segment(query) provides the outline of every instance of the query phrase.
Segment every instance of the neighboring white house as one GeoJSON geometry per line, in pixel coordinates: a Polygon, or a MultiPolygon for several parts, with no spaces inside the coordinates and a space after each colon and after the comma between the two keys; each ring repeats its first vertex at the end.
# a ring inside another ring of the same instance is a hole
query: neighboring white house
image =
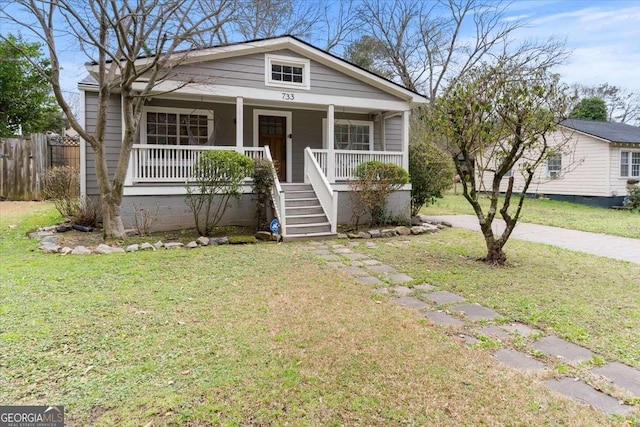
{"type": "MultiPolygon", "coordinates": [[[[165,81],[157,88],[162,94],[148,100],[143,116],[139,140],[132,150],[122,206],[125,221],[132,222],[134,205],[144,208],[160,209],[156,229],[193,227],[193,217],[184,202],[185,182],[191,177],[193,165],[201,152],[216,149],[236,150],[252,157],[272,158],[278,165],[278,182],[273,194],[276,213],[283,226],[285,236],[335,234],[337,223],[347,223],[351,218],[348,182],[358,164],[371,160],[393,163],[408,169],[409,116],[411,109],[428,101],[423,96],[360,68],[291,36],[283,36],[192,51],[172,73],[172,81],[165,81]]],[[[113,171],[121,144],[122,118],[120,95],[114,94],[109,107],[107,131],[107,162],[113,171]]],[[[94,67],[88,64],[89,77],[78,85],[81,90],[84,126],[90,130],[95,124],[98,87],[93,77],[94,67]]],[[[89,196],[99,194],[92,151],[87,143],[81,151],[81,192],[89,196]]],[[[228,211],[223,221],[228,224],[251,224],[254,220],[254,203],[250,188],[246,185],[244,197],[228,211]]],[[[410,184],[392,195],[389,205],[396,215],[409,213],[410,184]]]]}
{"type": "MultiPolygon", "coordinates": [[[[550,141],[558,141],[569,138],[567,146],[572,151],[550,157],[546,163],[539,168],[528,190],[530,195],[543,195],[549,198],[606,207],[621,205],[627,193],[627,184],[640,182],[640,127],[618,123],[571,119],[562,122],[559,130],[551,136],[550,141]]],[[[522,191],[524,180],[516,165],[512,171],[514,179],[514,191],[522,191]]],[[[508,176],[503,179],[500,189],[503,193],[507,188],[508,176]]],[[[484,177],[485,186],[489,184],[493,176],[487,173],[484,177]]]]}

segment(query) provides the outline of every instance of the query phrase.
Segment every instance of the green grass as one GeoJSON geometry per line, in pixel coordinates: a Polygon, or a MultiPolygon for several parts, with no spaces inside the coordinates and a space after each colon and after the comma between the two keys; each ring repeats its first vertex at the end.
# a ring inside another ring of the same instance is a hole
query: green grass
{"type": "Polygon", "coordinates": [[[485,254],[486,249],[480,233],[459,229],[445,229],[435,235],[412,237],[407,245],[384,245],[370,253],[383,262],[393,265],[416,279],[462,295],[471,301],[490,307],[514,321],[518,321],[585,346],[611,360],[618,360],[640,369],[640,265],[564,250],[550,246],[511,239],[506,246],[509,266],[504,268],[491,267],[477,260],[485,254]]]}
{"type": "MultiPolygon", "coordinates": [[[[558,398],[533,377],[506,369],[491,356],[488,348],[470,348],[457,336],[429,324],[416,313],[400,308],[331,268],[297,244],[229,245],[197,249],[82,256],[45,255],[35,249],[36,242],[25,237],[26,230],[55,222],[57,216],[46,204],[27,216],[0,215],[0,404],[63,404],[67,415],[67,425],[305,425],[511,425],[515,420],[522,425],[627,425],[623,419],[607,417],[583,405],[558,398]]],[[[468,273],[486,275],[479,283],[509,270],[485,269],[443,242],[433,258],[450,259],[440,277],[460,278],[467,273],[464,266],[481,268],[468,273]]],[[[625,307],[639,300],[633,294],[625,303],[620,296],[619,316],[628,315],[625,307]]],[[[412,240],[418,252],[431,245],[421,238],[412,240]]],[[[626,332],[629,340],[638,343],[637,328],[626,332]]],[[[623,264],[616,264],[615,278],[620,279],[623,264]]],[[[442,238],[455,239],[457,235],[441,233],[442,238]]],[[[385,244],[384,257],[394,256],[385,244]]]]}
{"type": "MultiPolygon", "coordinates": [[[[640,238],[640,215],[629,211],[620,211],[552,200],[526,199],[524,205],[521,218],[521,222],[527,222],[592,232],[609,234],[626,237],[640,238]]],[[[443,199],[438,199],[433,205],[423,208],[421,212],[428,215],[463,214],[474,215],[472,207],[461,194],[447,193],[443,199]]],[[[486,208],[490,205],[488,199],[484,199],[486,208]]]]}

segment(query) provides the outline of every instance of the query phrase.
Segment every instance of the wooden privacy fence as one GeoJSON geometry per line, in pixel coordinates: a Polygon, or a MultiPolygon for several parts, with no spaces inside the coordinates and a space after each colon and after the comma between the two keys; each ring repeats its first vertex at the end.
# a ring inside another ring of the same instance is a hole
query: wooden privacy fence
{"type": "Polygon", "coordinates": [[[47,169],[51,167],[68,165],[79,169],[79,143],[74,140],[63,140],[59,137],[42,134],[34,134],[21,138],[8,138],[0,140],[0,198],[11,200],[44,200],[45,178],[47,169]]]}

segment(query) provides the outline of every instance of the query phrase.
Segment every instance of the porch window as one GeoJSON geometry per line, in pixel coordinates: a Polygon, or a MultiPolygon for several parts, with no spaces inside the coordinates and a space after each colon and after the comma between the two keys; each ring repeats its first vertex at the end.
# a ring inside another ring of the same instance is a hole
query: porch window
{"type": "Polygon", "coordinates": [[[562,165],[562,156],[559,154],[554,154],[549,157],[547,161],[547,172],[549,178],[559,178],[561,173],[562,165]]]}
{"type": "Polygon", "coordinates": [[[207,145],[210,133],[211,135],[213,117],[212,112],[202,111],[185,110],[182,112],[175,109],[148,109],[143,116],[144,122],[142,127],[143,133],[141,140],[142,143],[162,145],[207,145]]]}
{"type": "Polygon", "coordinates": [[[632,151],[621,151],[620,160],[620,177],[640,177],[640,152],[632,151]]]}
{"type": "Polygon", "coordinates": [[[265,54],[265,85],[268,86],[291,88],[310,89],[310,62],[308,59],[283,56],[277,55],[265,54]]]}
{"type": "Polygon", "coordinates": [[[346,120],[339,119],[335,121],[334,128],[334,147],[337,149],[367,151],[373,150],[374,135],[373,132],[373,122],[346,120]]]}

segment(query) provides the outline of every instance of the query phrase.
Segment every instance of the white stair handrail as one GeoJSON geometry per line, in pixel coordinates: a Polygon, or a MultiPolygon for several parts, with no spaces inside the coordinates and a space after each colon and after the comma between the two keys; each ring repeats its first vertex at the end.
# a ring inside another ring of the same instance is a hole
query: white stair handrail
{"type": "MultiPolygon", "coordinates": [[[[274,167],[274,184],[271,190],[272,201],[273,201],[276,212],[276,217],[278,218],[280,225],[280,233],[283,238],[286,237],[286,225],[285,202],[285,193],[281,186],[277,173],[274,167]]],[[[265,144],[264,148],[264,152],[265,158],[273,163],[273,160],[270,151],[269,146],[265,144]]]]}
{"type": "Polygon", "coordinates": [[[309,182],[312,186],[320,202],[331,225],[331,231],[334,235],[337,231],[337,206],[338,193],[331,186],[327,178],[315,157],[310,148],[306,146],[305,151],[305,160],[304,164],[305,170],[305,182],[309,182]]]}

